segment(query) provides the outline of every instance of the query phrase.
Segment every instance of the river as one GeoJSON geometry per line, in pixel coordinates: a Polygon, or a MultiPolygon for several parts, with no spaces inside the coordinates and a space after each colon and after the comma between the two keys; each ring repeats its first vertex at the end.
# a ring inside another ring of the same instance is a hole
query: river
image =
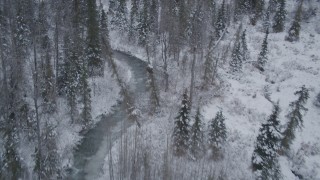
{"type": "MultiPolygon", "coordinates": [[[[127,116],[126,109],[123,102],[119,101],[113,108],[113,112],[111,114],[102,117],[101,121],[98,122],[95,127],[88,131],[84,136],[81,142],[77,148],[74,153],[74,166],[72,171],[68,179],[83,180],[93,180],[98,178],[101,174],[105,163],[105,159],[110,149],[110,145],[120,136],[122,127],[127,128],[135,122],[129,122],[127,116]]],[[[120,51],[114,51],[114,58],[119,61],[126,63],[130,68],[132,72],[132,77],[129,83],[130,87],[129,93],[137,100],[140,100],[144,98],[147,93],[146,85],[147,79],[147,75],[146,68],[147,64],[143,61],[137,58],[120,51]]]]}

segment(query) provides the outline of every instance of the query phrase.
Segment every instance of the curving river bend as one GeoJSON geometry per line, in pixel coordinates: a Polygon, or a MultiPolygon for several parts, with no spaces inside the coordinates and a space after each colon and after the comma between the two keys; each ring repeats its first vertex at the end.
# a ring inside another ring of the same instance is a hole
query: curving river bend
{"type": "MultiPolygon", "coordinates": [[[[68,179],[83,180],[92,180],[97,179],[102,172],[104,163],[105,163],[105,158],[108,153],[110,149],[110,145],[119,137],[121,132],[121,128],[125,125],[125,129],[134,123],[132,122],[128,122],[127,119],[126,109],[123,102],[119,101],[115,106],[112,113],[106,116],[102,117],[101,121],[98,122],[95,127],[87,132],[84,137],[81,143],[78,147],[74,154],[74,165],[73,170],[68,179]],[[126,123],[122,122],[126,121],[126,123]]],[[[147,76],[146,69],[147,64],[143,61],[137,58],[120,51],[114,51],[114,58],[119,61],[126,63],[130,68],[132,72],[132,78],[130,82],[130,91],[131,95],[137,99],[142,99],[146,92],[147,92],[146,87],[147,76]]]]}

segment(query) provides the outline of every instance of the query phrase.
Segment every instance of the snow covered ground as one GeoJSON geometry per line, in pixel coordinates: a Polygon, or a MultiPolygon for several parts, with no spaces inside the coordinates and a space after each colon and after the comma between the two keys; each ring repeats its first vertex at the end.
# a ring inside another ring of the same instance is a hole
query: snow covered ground
{"type": "MultiPolygon", "coordinates": [[[[206,179],[210,176],[224,175],[229,179],[254,179],[251,168],[251,158],[257,135],[262,123],[266,121],[272,110],[272,102],[279,102],[281,110],[279,119],[284,127],[288,120],[286,116],[289,110],[289,103],[298,99],[294,94],[303,84],[309,89],[310,97],[306,106],[309,110],[303,115],[304,127],[296,132],[296,138],[293,143],[290,158],[280,156],[281,171],[284,179],[299,179],[292,172],[298,173],[306,179],[320,179],[320,108],[314,105],[314,101],[320,90],[320,3],[311,5],[318,8],[317,16],[303,22],[299,41],[292,43],[284,40],[291,22],[286,21],[286,30],[282,33],[270,33],[268,40],[268,62],[264,72],[260,71],[251,64],[256,60],[261,49],[261,45],[265,34],[261,30],[260,26],[253,27],[247,23],[243,23],[243,29],[247,29],[247,42],[249,47],[250,59],[243,67],[242,73],[235,75],[229,74],[228,62],[219,66],[219,76],[225,86],[219,96],[211,97],[208,92],[204,92],[204,99],[208,100],[202,108],[204,117],[205,131],[209,121],[215,116],[217,111],[222,110],[226,119],[225,123],[228,131],[224,159],[219,161],[204,159],[197,161],[188,160],[165,155],[169,149],[174,118],[177,114],[180,103],[181,87],[177,87],[169,93],[161,93],[162,104],[166,104],[161,113],[152,117],[144,114],[141,118],[146,120],[141,128],[131,127],[124,136],[128,143],[129,155],[138,149],[137,156],[147,157],[154,177],[161,178],[167,157],[169,162],[167,166],[171,168],[173,178],[183,179],[187,177],[196,179],[206,179]],[[195,178],[194,175],[202,175],[195,178]]],[[[113,144],[112,155],[112,161],[108,155],[105,160],[104,171],[100,179],[109,179],[111,172],[116,178],[122,173],[119,169],[123,164],[119,149],[123,148],[123,143],[120,139],[113,144]]],[[[111,32],[112,47],[127,52],[143,60],[147,59],[144,49],[127,44],[124,37],[119,36],[117,32],[111,32]]],[[[229,43],[238,26],[229,29],[229,36],[222,43],[229,43]]],[[[289,1],[287,5],[289,16],[293,16],[294,2],[289,1]]],[[[137,162],[138,157],[134,157],[127,162],[133,171],[137,170],[130,165],[137,162]]],[[[174,82],[176,86],[185,86],[184,82],[178,85],[174,82]]]]}

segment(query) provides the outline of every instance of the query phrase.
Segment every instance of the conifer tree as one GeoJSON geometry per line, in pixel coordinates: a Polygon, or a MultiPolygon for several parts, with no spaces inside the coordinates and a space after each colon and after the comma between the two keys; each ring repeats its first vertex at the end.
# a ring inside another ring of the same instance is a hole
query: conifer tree
{"type": "Polygon", "coordinates": [[[188,95],[186,90],[183,95],[182,103],[179,112],[178,116],[175,119],[175,125],[173,133],[173,139],[174,153],[179,156],[184,155],[187,151],[189,146],[190,128],[189,122],[190,120],[189,116],[190,112],[188,95]]]}
{"type": "Polygon", "coordinates": [[[208,129],[209,133],[208,134],[208,143],[214,152],[213,151],[214,156],[219,156],[220,152],[219,152],[226,140],[227,136],[226,128],[225,123],[225,118],[222,113],[222,111],[218,111],[214,119],[211,120],[208,129]]]}
{"type": "Polygon", "coordinates": [[[271,28],[270,15],[271,17],[272,5],[270,1],[267,9],[263,15],[263,24],[262,22],[263,30],[265,31],[269,30],[271,28]]]}
{"type": "Polygon", "coordinates": [[[42,151],[41,158],[39,153],[38,148],[35,148],[35,164],[34,171],[38,173],[40,175],[39,179],[55,179],[58,177],[59,173],[59,166],[60,164],[59,155],[57,151],[55,127],[47,122],[46,122],[43,133],[42,134],[43,144],[42,142],[41,153],[42,151]],[[40,165],[41,162],[41,167],[40,165]]]}
{"type": "Polygon", "coordinates": [[[43,178],[57,178],[57,177],[59,174],[59,168],[60,162],[56,140],[57,135],[55,130],[55,126],[53,124],[47,123],[45,127],[44,132],[43,145],[45,149],[43,152],[45,152],[43,166],[45,177],[43,178]]]}
{"type": "Polygon", "coordinates": [[[83,104],[83,106],[81,114],[83,129],[87,130],[92,124],[91,107],[91,93],[90,95],[91,90],[89,86],[87,68],[86,70],[87,64],[86,62],[82,62],[82,68],[80,80],[81,97],[81,101],[83,104]]]}
{"type": "Polygon", "coordinates": [[[116,20],[114,19],[118,18],[116,16],[117,7],[119,6],[119,1],[117,0],[109,0],[109,5],[108,14],[110,18],[109,17],[110,21],[111,29],[114,29],[115,27],[116,22],[115,22],[116,20]]]}
{"type": "Polygon", "coordinates": [[[232,54],[232,58],[229,64],[230,66],[231,71],[234,72],[240,72],[242,69],[242,63],[243,59],[241,50],[241,46],[240,42],[237,42],[233,50],[232,54]]]}
{"type": "Polygon", "coordinates": [[[262,44],[262,48],[259,54],[257,62],[258,64],[257,63],[258,68],[262,71],[264,71],[264,67],[268,60],[267,53],[268,55],[268,35],[269,33],[267,29],[265,36],[265,37],[262,44]]]}
{"type": "Polygon", "coordinates": [[[5,122],[4,137],[4,146],[3,161],[4,167],[2,167],[4,170],[4,176],[9,179],[19,179],[21,176],[22,168],[22,164],[20,156],[18,152],[18,144],[20,140],[18,133],[18,127],[16,123],[16,116],[14,112],[12,112],[9,116],[5,122]]]}
{"type": "Polygon", "coordinates": [[[207,55],[204,63],[204,74],[203,78],[204,82],[203,82],[205,87],[206,86],[211,82],[212,82],[213,78],[214,74],[213,76],[214,71],[213,60],[212,53],[210,51],[211,51],[209,48],[209,51],[207,55]]]}
{"type": "Polygon", "coordinates": [[[49,28],[47,9],[47,3],[45,2],[41,2],[40,4],[39,11],[38,24],[39,34],[38,32],[39,40],[40,56],[43,66],[44,67],[40,67],[39,71],[41,72],[42,77],[40,77],[40,92],[42,96],[44,103],[43,101],[44,112],[48,113],[52,113],[55,109],[55,101],[54,78],[53,69],[51,63],[52,54],[51,53],[51,40],[50,40],[48,32],[49,28]]]}
{"type": "Polygon", "coordinates": [[[242,62],[244,62],[248,60],[249,56],[248,47],[246,39],[246,30],[244,30],[241,36],[241,50],[242,62]]]}
{"type": "Polygon", "coordinates": [[[141,9],[141,11],[139,15],[138,25],[139,43],[140,45],[145,46],[148,44],[148,37],[150,33],[150,19],[149,8],[150,4],[149,0],[143,0],[143,5],[141,9]]]}
{"type": "Polygon", "coordinates": [[[104,10],[102,8],[101,13],[100,24],[101,32],[100,30],[101,35],[101,39],[103,50],[104,55],[106,56],[107,62],[111,62],[110,61],[112,57],[112,51],[110,43],[109,32],[108,23],[108,19],[106,14],[104,10]]]}
{"type": "Polygon", "coordinates": [[[252,14],[250,20],[252,25],[256,25],[257,21],[259,20],[263,13],[264,5],[264,0],[253,0],[255,1],[251,1],[251,6],[252,10],[251,8],[252,14]]]}
{"type": "Polygon", "coordinates": [[[157,34],[158,28],[158,15],[159,9],[158,11],[159,6],[158,4],[158,0],[152,0],[150,6],[150,31],[155,34],[157,34]]]}
{"type": "Polygon", "coordinates": [[[235,3],[234,7],[235,5],[234,14],[234,20],[236,21],[240,20],[242,16],[248,12],[250,8],[248,7],[249,5],[248,0],[235,0],[234,3],[235,3]]]}
{"type": "Polygon", "coordinates": [[[203,155],[204,151],[204,140],[203,125],[202,123],[203,117],[200,111],[200,108],[198,107],[195,118],[195,121],[191,128],[190,135],[190,151],[193,158],[197,159],[201,157],[203,155]]]}
{"type": "Polygon", "coordinates": [[[291,109],[287,117],[289,121],[285,130],[283,133],[283,138],[281,143],[282,149],[284,152],[289,150],[292,143],[295,138],[295,132],[297,128],[302,128],[303,126],[303,115],[302,113],[307,111],[307,108],[304,107],[309,97],[309,93],[308,89],[304,86],[302,86],[299,90],[294,93],[294,94],[298,96],[297,100],[290,103],[290,109],[291,109]]]}
{"type": "Polygon", "coordinates": [[[103,61],[101,57],[101,45],[99,39],[99,30],[100,32],[99,25],[98,16],[96,3],[95,0],[87,0],[88,13],[87,28],[87,43],[86,56],[85,58],[88,63],[88,68],[90,77],[91,76],[95,76],[97,75],[102,76],[104,72],[104,65],[103,61]]]}
{"type": "Polygon", "coordinates": [[[139,8],[138,4],[139,6],[138,0],[133,0],[132,3],[132,5],[130,13],[129,31],[128,35],[129,41],[133,42],[135,39],[136,41],[135,36],[137,32],[137,25],[139,12],[139,8]]]}
{"type": "Polygon", "coordinates": [[[283,32],[284,30],[285,21],[286,15],[287,14],[286,11],[285,7],[286,1],[287,0],[279,0],[277,9],[276,13],[274,17],[273,26],[273,31],[276,33],[283,32]]]}
{"type": "Polygon", "coordinates": [[[300,31],[301,27],[300,22],[301,24],[301,19],[302,9],[303,1],[301,1],[296,12],[294,20],[288,32],[288,34],[285,39],[286,40],[291,42],[296,41],[300,40],[299,39],[300,31]]]}
{"type": "Polygon", "coordinates": [[[223,0],[220,10],[219,9],[217,20],[215,24],[215,28],[216,38],[219,39],[222,35],[222,34],[226,27],[226,13],[225,4],[225,0],[223,0]]]}
{"type": "Polygon", "coordinates": [[[262,124],[262,126],[259,130],[259,135],[258,135],[254,151],[252,157],[252,167],[258,179],[281,179],[281,174],[280,169],[278,161],[278,156],[277,152],[279,149],[281,135],[279,131],[279,127],[280,123],[278,117],[279,119],[279,113],[280,111],[278,103],[273,107],[273,111],[266,123],[262,124]]]}
{"type": "Polygon", "coordinates": [[[64,85],[65,85],[64,89],[67,99],[68,104],[70,108],[70,116],[73,123],[75,122],[76,113],[77,97],[78,84],[77,80],[79,77],[79,73],[77,65],[79,64],[78,59],[79,59],[74,49],[74,44],[70,42],[70,37],[66,35],[65,39],[64,37],[65,55],[64,71],[63,73],[65,77],[65,81],[64,85]],[[70,51],[66,49],[70,47],[70,51]]]}
{"type": "Polygon", "coordinates": [[[118,6],[116,7],[115,14],[113,17],[113,21],[112,21],[114,26],[121,31],[127,31],[128,23],[127,16],[128,12],[127,11],[126,0],[118,0],[118,6]]]}

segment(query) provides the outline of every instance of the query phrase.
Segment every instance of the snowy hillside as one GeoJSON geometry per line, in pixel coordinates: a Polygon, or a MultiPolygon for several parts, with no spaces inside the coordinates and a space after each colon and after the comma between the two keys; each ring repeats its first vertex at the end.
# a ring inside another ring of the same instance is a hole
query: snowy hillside
{"type": "MultiPolygon", "coordinates": [[[[205,132],[210,121],[219,110],[223,110],[225,116],[228,135],[224,158],[221,162],[203,159],[196,161],[189,159],[177,158],[166,153],[173,151],[170,147],[174,119],[177,114],[181,95],[181,87],[172,92],[161,94],[165,107],[160,114],[151,118],[147,115],[143,117],[146,121],[141,129],[131,128],[124,137],[130,144],[126,145],[119,141],[113,147],[113,175],[117,176],[123,172],[119,170],[124,163],[128,163],[129,168],[134,168],[136,162],[145,168],[146,162],[152,177],[160,180],[167,166],[171,179],[207,179],[211,177],[214,179],[223,176],[227,179],[254,179],[251,168],[251,157],[261,124],[265,122],[271,113],[273,104],[278,101],[280,106],[280,119],[283,130],[288,122],[289,103],[295,101],[298,97],[293,94],[304,84],[309,90],[310,97],[306,105],[308,111],[304,115],[303,127],[296,132],[296,138],[292,146],[290,157],[280,156],[282,179],[298,179],[300,174],[305,179],[320,179],[320,135],[319,131],[320,125],[320,110],[314,103],[320,90],[320,56],[319,51],[320,47],[319,16],[319,2],[310,2],[317,11],[317,15],[301,24],[302,28],[299,41],[293,43],[284,40],[288,29],[281,33],[270,33],[268,39],[268,62],[263,73],[253,66],[253,62],[257,60],[265,33],[261,29],[261,24],[252,27],[246,18],[243,22],[243,29],[247,29],[247,41],[250,54],[249,60],[243,67],[242,74],[230,74],[228,63],[221,63],[218,72],[224,87],[223,92],[213,97],[208,93],[199,94],[195,96],[205,98],[202,110],[204,116],[205,132]],[[137,157],[129,157],[128,162],[121,162],[120,157],[122,152],[118,150],[128,145],[129,151],[137,151],[137,157]],[[148,159],[141,162],[137,160],[140,156],[148,159]]],[[[118,37],[115,35],[111,37],[116,44],[111,44],[117,48],[131,53],[143,59],[147,59],[146,55],[129,46],[122,44],[118,37]]],[[[227,44],[234,40],[234,35],[240,24],[229,26],[228,37],[221,42],[227,44]]],[[[110,157],[107,156],[103,175],[101,179],[110,178],[110,157]]],[[[293,17],[296,2],[288,1],[287,6],[288,14],[293,17]]],[[[291,19],[286,21],[286,27],[290,27],[291,19]]],[[[146,173],[144,169],[137,168],[146,173]]],[[[134,171],[129,169],[127,173],[134,171]]],[[[143,178],[138,175],[138,179],[143,178]]]]}

